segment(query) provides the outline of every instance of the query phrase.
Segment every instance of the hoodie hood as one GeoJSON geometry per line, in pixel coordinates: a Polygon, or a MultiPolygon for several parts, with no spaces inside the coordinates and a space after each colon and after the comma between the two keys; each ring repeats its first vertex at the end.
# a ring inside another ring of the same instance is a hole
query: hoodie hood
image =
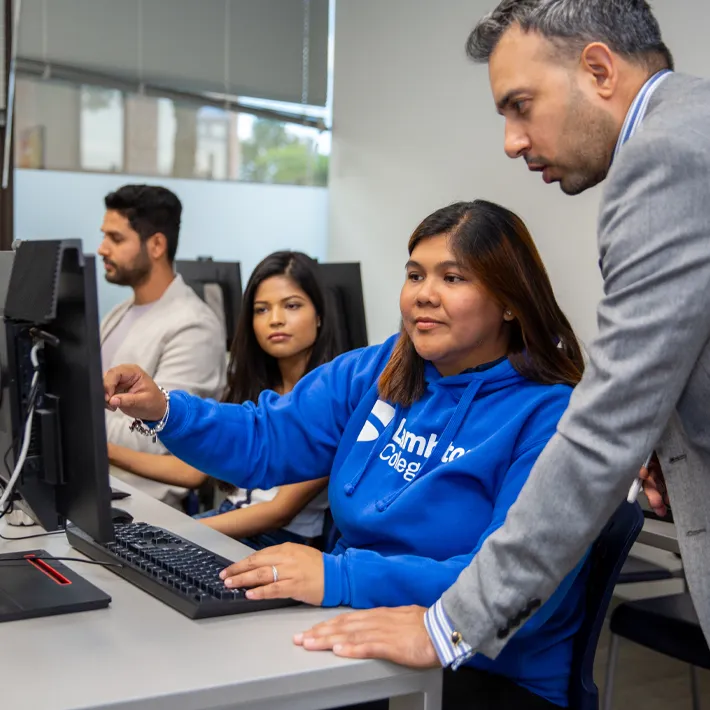
{"type": "Polygon", "coordinates": [[[497,391],[503,388],[514,385],[526,379],[514,369],[506,356],[488,364],[466,370],[458,375],[442,376],[433,364],[427,360],[425,367],[425,380],[430,387],[440,387],[453,390],[467,387],[473,381],[481,381],[481,394],[497,391]]]}
{"type": "MultiPolygon", "coordinates": [[[[365,431],[371,436],[378,428],[376,422],[387,423],[362,465],[356,468],[352,477],[344,486],[345,496],[352,496],[363,478],[390,445],[390,440],[408,447],[410,443],[425,460],[421,462],[408,464],[403,484],[377,500],[375,504],[377,511],[384,512],[417,479],[426,474],[438,461],[459,453],[460,449],[452,444],[474,400],[484,398],[489,395],[514,386],[526,379],[512,367],[507,358],[503,358],[491,366],[471,369],[454,376],[442,376],[431,362],[427,362],[425,367],[426,391],[422,399],[406,409],[378,400],[363,428],[359,441],[365,431]],[[426,418],[438,419],[443,428],[440,433],[432,432],[422,447],[422,437],[412,433],[411,416],[415,411],[426,418]]],[[[401,466],[401,458],[394,466],[401,466]]]]}

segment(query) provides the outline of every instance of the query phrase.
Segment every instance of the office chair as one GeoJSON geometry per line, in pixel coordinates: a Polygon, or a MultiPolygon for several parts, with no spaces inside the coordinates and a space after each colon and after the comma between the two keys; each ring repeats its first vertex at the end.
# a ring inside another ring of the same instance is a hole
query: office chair
{"type": "Polygon", "coordinates": [[[623,566],[617,584],[644,583],[674,579],[677,575],[665,568],[637,557],[629,556],[623,566]]]}
{"type": "Polygon", "coordinates": [[[333,517],[329,506],[324,512],[324,522],[322,535],[317,539],[316,546],[317,548],[326,553],[331,553],[340,537],[340,533],[335,525],[333,517]]]}
{"type": "Polygon", "coordinates": [[[594,544],[590,554],[587,585],[585,617],[575,639],[569,690],[569,710],[599,710],[599,693],[593,677],[593,666],[599,637],[614,589],[628,554],[643,525],[644,518],[638,503],[630,504],[624,501],[615,512],[594,544]]]}
{"type": "Polygon", "coordinates": [[[624,638],[657,652],[689,664],[691,671],[692,710],[700,710],[700,704],[696,672],[697,667],[710,669],[710,650],[702,632],[690,595],[684,593],[622,603],[613,612],[610,623],[611,638],[605,690],[604,710],[612,710],[614,680],[620,639],[624,638]]]}
{"type": "Polygon", "coordinates": [[[189,490],[186,496],[183,500],[182,506],[185,513],[191,517],[206,510],[209,510],[215,507],[215,485],[214,480],[209,478],[201,484],[199,488],[189,490]]]}

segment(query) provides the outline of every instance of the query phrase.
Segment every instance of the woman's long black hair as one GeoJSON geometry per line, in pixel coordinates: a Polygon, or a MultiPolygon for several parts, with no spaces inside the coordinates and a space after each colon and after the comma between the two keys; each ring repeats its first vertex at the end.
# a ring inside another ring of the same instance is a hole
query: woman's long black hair
{"type": "Polygon", "coordinates": [[[339,354],[336,342],[336,333],[333,316],[318,276],[316,261],[301,252],[279,251],[268,256],[256,266],[250,277],[245,290],[235,335],[231,348],[227,374],[227,387],[222,401],[229,403],[256,402],[261,392],[267,389],[274,390],[283,384],[281,374],[276,358],[268,354],[259,346],[253,327],[253,317],[255,294],[260,284],[267,279],[276,276],[285,276],[293,280],[309,297],[320,320],[320,327],[306,369],[306,373],[327,362],[339,354]]]}

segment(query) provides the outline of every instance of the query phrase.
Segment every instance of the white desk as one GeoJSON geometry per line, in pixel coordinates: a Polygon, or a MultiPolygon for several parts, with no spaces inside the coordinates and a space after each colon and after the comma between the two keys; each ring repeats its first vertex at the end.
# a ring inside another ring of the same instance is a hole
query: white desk
{"type": "MultiPolygon", "coordinates": [[[[113,597],[108,609],[0,624],[0,668],[2,707],[11,710],[209,710],[248,708],[252,710],[316,710],[392,696],[391,708],[418,710],[439,710],[442,673],[438,670],[418,672],[381,661],[359,661],[340,659],[329,653],[308,652],[292,644],[292,636],[343,610],[298,607],[196,621],[187,618],[104,568],[73,562],[64,563],[113,597]]],[[[111,486],[131,492],[131,497],[113,504],[133,514],[135,520],[157,524],[234,561],[249,554],[249,548],[216,532],[113,478],[111,486]]],[[[19,542],[0,541],[2,553],[41,548],[56,556],[80,556],[61,534],[19,542]]],[[[11,528],[0,521],[0,528],[6,536],[34,533],[38,528],[11,528]]]]}

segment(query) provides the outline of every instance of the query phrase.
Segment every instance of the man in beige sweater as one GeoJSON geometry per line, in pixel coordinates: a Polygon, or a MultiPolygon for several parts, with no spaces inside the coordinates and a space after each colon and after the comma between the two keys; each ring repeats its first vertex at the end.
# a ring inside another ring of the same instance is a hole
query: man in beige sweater
{"type": "MultiPolygon", "coordinates": [[[[105,197],[106,212],[102,227],[104,238],[97,253],[104,261],[106,281],[133,289],[132,297],[115,307],[103,320],[101,326],[101,349],[103,370],[125,363],[137,363],[166,389],[180,389],[205,397],[219,397],[225,384],[224,326],[214,313],[174,271],[173,263],[177,249],[182,207],[178,197],[163,187],[143,185],[126,185],[105,197]]],[[[141,451],[166,453],[162,446],[129,430],[130,421],[118,412],[106,412],[107,442],[141,451]]],[[[153,481],[128,473],[120,473],[120,477],[149,494],[171,504],[176,504],[185,494],[185,490],[153,481]]]]}

